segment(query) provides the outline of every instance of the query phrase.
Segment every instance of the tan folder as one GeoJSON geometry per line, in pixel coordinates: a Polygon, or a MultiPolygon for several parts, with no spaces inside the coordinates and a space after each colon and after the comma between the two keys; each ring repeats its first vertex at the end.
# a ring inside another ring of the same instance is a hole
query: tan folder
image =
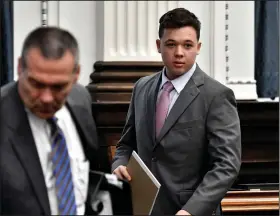
{"type": "Polygon", "coordinates": [[[157,196],[161,185],[135,151],[133,151],[127,166],[128,171],[132,179],[130,182],[132,195],[132,199],[133,211],[134,215],[150,215],[154,205],[157,196]]]}

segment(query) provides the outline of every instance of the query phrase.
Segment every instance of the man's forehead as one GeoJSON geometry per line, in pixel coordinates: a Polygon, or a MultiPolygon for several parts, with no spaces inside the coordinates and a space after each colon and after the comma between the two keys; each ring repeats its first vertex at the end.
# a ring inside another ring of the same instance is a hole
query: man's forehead
{"type": "Polygon", "coordinates": [[[40,49],[35,47],[29,50],[27,54],[27,61],[31,61],[40,62],[56,62],[69,61],[67,62],[73,61],[74,63],[74,57],[70,51],[70,50],[65,51],[61,57],[53,58],[52,59],[51,55],[48,57],[43,56],[43,55],[40,49]]]}
{"type": "Polygon", "coordinates": [[[28,80],[34,82],[40,83],[46,85],[64,85],[70,82],[71,81],[70,77],[63,76],[59,75],[51,75],[44,73],[28,73],[27,76],[28,80]]]}
{"type": "Polygon", "coordinates": [[[47,72],[51,74],[54,73],[72,73],[74,69],[75,65],[75,61],[72,55],[65,56],[65,54],[62,58],[56,59],[51,59],[45,58],[39,54],[37,50],[34,50],[27,54],[26,63],[28,70],[35,71],[47,72]]]}
{"type": "Polygon", "coordinates": [[[176,38],[178,39],[174,38],[170,37],[171,38],[167,38],[162,42],[166,43],[170,42],[181,43],[195,43],[195,41],[191,39],[188,39],[184,38],[186,39],[181,38],[183,39],[180,39],[176,38]]]}
{"type": "Polygon", "coordinates": [[[192,40],[192,41],[196,39],[197,35],[195,29],[192,27],[186,26],[188,27],[176,28],[168,28],[164,30],[164,33],[162,38],[164,38],[164,40],[172,39],[175,40],[181,39],[179,40],[192,40]]]}

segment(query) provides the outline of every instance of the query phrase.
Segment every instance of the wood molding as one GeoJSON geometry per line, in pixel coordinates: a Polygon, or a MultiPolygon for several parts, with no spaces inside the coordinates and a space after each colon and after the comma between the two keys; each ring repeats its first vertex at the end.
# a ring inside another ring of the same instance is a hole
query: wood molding
{"type": "Polygon", "coordinates": [[[229,191],[226,196],[222,201],[222,207],[223,211],[227,212],[246,211],[256,211],[254,212],[260,211],[275,210],[279,210],[279,191],[277,190],[270,190],[268,191],[229,191]]]}

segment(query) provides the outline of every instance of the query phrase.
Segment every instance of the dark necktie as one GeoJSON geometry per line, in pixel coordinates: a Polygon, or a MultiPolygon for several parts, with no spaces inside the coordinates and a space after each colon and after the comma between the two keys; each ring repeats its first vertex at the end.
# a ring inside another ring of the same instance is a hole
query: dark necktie
{"type": "Polygon", "coordinates": [[[60,215],[76,215],[77,211],[76,210],[76,204],[74,192],[74,185],[73,185],[71,169],[70,164],[70,160],[67,147],[66,142],[64,135],[62,131],[57,124],[57,117],[52,118],[47,120],[51,126],[51,143],[52,153],[53,171],[56,181],[55,185],[56,187],[56,192],[58,200],[59,212],[60,215]]]}
{"type": "Polygon", "coordinates": [[[158,101],[156,111],[156,136],[158,136],[163,126],[167,115],[170,102],[171,102],[170,97],[170,93],[174,88],[173,84],[169,81],[163,85],[163,89],[158,101]]]}

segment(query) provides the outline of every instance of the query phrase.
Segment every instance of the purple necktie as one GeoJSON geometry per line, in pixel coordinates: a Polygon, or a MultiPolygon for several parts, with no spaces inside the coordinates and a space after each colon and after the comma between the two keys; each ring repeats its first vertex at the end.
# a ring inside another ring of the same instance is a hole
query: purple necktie
{"type": "Polygon", "coordinates": [[[170,81],[168,81],[163,85],[163,89],[158,101],[156,111],[156,136],[158,136],[163,125],[165,121],[167,115],[170,102],[170,93],[174,88],[174,87],[170,81]]]}

